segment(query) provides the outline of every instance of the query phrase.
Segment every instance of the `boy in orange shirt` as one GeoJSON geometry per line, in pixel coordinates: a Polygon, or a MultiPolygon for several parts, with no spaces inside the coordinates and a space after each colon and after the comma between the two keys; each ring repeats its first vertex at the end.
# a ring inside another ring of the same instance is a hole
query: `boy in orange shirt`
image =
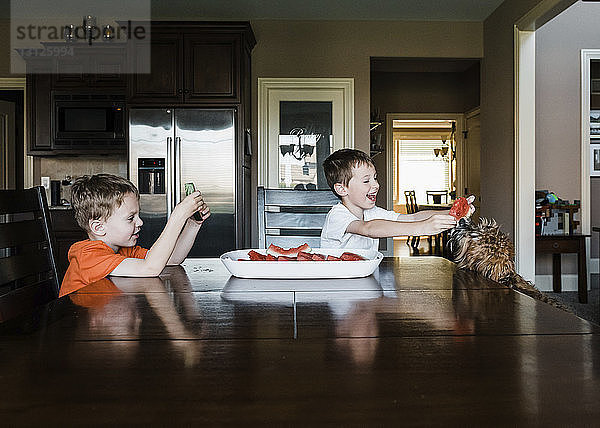
{"type": "Polygon", "coordinates": [[[198,222],[191,217],[195,212],[202,212],[204,221],[211,213],[204,202],[200,192],[196,191],[188,196],[175,207],[162,233],[149,250],[136,246],[139,231],[143,223],[139,216],[139,192],[131,182],[121,177],[108,174],[98,174],[78,178],[72,186],[72,202],[76,221],[88,234],[89,239],[72,244],[68,254],[70,263],[62,283],[59,296],[63,296],[110,275],[116,276],[149,277],[158,276],[166,265],[178,265],[184,260],[193,244],[202,222],[198,222]]]}

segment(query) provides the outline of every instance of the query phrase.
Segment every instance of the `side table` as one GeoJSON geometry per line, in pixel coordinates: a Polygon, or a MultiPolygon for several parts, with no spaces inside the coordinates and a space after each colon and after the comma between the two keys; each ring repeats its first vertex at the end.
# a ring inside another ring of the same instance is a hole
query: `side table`
{"type": "Polygon", "coordinates": [[[553,292],[561,292],[561,253],[578,253],[578,298],[580,303],[587,303],[587,275],[585,238],[591,235],[573,234],[571,235],[550,235],[536,236],[536,254],[549,253],[553,254],[553,266],[552,270],[553,278],[553,292]]]}

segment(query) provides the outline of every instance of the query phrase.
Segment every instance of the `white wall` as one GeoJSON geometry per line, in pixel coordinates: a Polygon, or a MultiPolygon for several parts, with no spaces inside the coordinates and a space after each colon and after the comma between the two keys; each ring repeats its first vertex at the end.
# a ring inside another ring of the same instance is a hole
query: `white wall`
{"type": "MultiPolygon", "coordinates": [[[[554,191],[560,198],[570,200],[581,199],[580,167],[581,143],[580,105],[581,101],[580,78],[580,49],[600,49],[600,34],[598,27],[600,20],[600,4],[579,1],[536,31],[536,189],[548,189],[554,191]]],[[[593,178],[591,183],[592,211],[592,225],[600,225],[600,178],[593,178]]],[[[552,264],[550,255],[536,257],[536,274],[541,275],[550,275],[552,264]]],[[[563,255],[563,273],[568,274],[576,274],[576,255],[563,255]]],[[[598,258],[597,236],[592,242],[592,258],[598,258]]],[[[592,268],[598,265],[592,262],[592,268]]]]}

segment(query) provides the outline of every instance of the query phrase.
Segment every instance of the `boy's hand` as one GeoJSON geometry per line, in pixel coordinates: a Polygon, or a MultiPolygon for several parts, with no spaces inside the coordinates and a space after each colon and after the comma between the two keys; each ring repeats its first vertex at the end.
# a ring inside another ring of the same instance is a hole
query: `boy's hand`
{"type": "MultiPolygon", "coordinates": [[[[179,215],[186,219],[192,216],[195,212],[199,211],[204,214],[204,211],[208,211],[208,207],[206,205],[200,192],[199,191],[195,191],[189,195],[178,204],[173,211],[172,215],[179,215]]],[[[199,222],[200,224],[203,222],[199,222]]]]}
{"type": "Polygon", "coordinates": [[[456,220],[453,216],[446,214],[437,214],[433,215],[423,222],[423,229],[422,233],[425,235],[436,235],[448,229],[452,228],[456,226],[456,220]]]}
{"type": "Polygon", "coordinates": [[[193,223],[197,225],[202,225],[205,220],[211,215],[210,210],[210,209],[203,200],[202,204],[198,211],[202,215],[202,219],[201,220],[197,220],[195,216],[193,215],[188,218],[188,221],[193,223]]]}

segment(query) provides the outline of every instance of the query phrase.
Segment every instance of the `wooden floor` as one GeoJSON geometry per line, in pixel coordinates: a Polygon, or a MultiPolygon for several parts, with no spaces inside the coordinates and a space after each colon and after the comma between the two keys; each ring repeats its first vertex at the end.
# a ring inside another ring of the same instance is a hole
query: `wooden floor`
{"type": "Polygon", "coordinates": [[[455,267],[446,259],[435,257],[385,258],[375,276],[346,280],[243,280],[230,277],[218,259],[188,260],[183,267],[169,268],[157,279],[116,278],[62,299],[32,317],[0,326],[0,378],[3,390],[0,409],[2,426],[179,425],[412,426],[597,426],[600,419],[600,329],[581,319],[455,267]]]}

